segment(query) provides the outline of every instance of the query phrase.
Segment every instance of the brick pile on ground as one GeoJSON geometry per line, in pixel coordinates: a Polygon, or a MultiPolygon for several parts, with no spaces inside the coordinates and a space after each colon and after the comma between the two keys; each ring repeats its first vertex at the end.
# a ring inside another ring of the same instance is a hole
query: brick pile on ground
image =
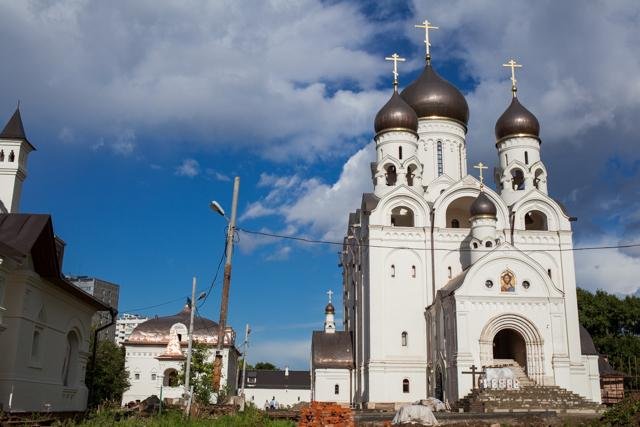
{"type": "Polygon", "coordinates": [[[302,409],[300,416],[299,427],[324,427],[328,426],[353,427],[355,426],[352,413],[350,408],[346,408],[334,403],[327,403],[313,402],[307,407],[302,409]]]}

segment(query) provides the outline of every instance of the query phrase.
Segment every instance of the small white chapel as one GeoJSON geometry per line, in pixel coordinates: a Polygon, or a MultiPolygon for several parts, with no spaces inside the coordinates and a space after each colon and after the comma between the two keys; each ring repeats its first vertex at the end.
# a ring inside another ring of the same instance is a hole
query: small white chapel
{"type": "Polygon", "coordinates": [[[539,121],[518,98],[515,74],[522,66],[512,59],[504,65],[511,70],[511,89],[494,95],[505,98],[505,111],[495,122],[495,140],[474,142],[495,145],[494,190],[485,183],[488,167],[481,163],[473,167],[479,178],[469,174],[467,162],[467,132],[469,109],[463,93],[436,72],[430,52],[429,34],[434,28],[427,20],[419,27],[425,30],[426,64],[418,78],[399,91],[398,63],[405,60],[395,54],[387,59],[393,62],[394,76],[390,99],[377,114],[374,120],[376,159],[371,165],[373,192],[363,194],[360,208],[350,214],[342,252],[344,331],[328,328],[314,333],[312,347],[314,399],[319,400],[344,399],[337,394],[330,396],[332,387],[349,387],[348,402],[360,407],[373,408],[392,407],[433,396],[451,405],[480,386],[476,373],[506,367],[520,376],[504,384],[517,386],[518,382],[542,386],[558,386],[584,398],[586,402],[601,402],[597,355],[586,331],[579,326],[572,233],[572,216],[548,192],[549,175],[543,160],[539,121]],[[330,346],[352,352],[344,363],[321,355],[330,346]],[[346,342],[321,345],[329,336],[343,336],[346,342]],[[323,380],[332,374],[332,382],[323,380]]]}

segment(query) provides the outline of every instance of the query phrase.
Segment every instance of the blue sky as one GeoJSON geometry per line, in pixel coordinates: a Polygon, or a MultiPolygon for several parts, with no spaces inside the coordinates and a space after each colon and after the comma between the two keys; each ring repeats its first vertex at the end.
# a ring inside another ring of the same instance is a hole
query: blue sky
{"type": "MultiPolygon", "coordinates": [[[[9,118],[19,98],[27,135],[38,150],[31,154],[22,202],[22,211],[52,213],[56,231],[67,243],[64,272],[99,277],[121,284],[120,310],[158,316],[177,312],[190,289],[191,277],[197,276],[200,289],[208,289],[223,250],[225,221],[207,208],[213,198],[229,209],[233,175],[241,178],[239,213],[241,228],[340,241],[349,211],[359,206],[360,194],[372,188],[367,164],[372,160],[373,118],[390,94],[390,65],[382,59],[395,51],[409,60],[400,67],[401,87],[415,78],[423,65],[422,33],[412,26],[427,17],[441,28],[432,35],[434,67],[464,92],[472,113],[467,140],[470,164],[481,160],[494,166],[493,125],[509,101],[508,71],[499,66],[512,55],[525,65],[518,77],[520,100],[539,117],[542,128],[542,156],[549,170],[549,191],[577,217],[574,239],[581,246],[640,241],[639,155],[640,61],[634,53],[640,43],[638,2],[415,1],[350,2],[305,0],[297,2],[118,1],[62,0],[48,2],[11,0],[0,3],[0,50],[4,56],[0,117],[9,118]],[[132,310],[171,301],[155,308],[132,310]]],[[[310,331],[321,328],[327,289],[342,289],[336,247],[261,238],[240,233],[234,263],[229,320],[240,336],[247,322],[253,328],[249,361],[267,360],[297,368],[308,368],[310,331]]],[[[583,287],[621,293],[637,293],[640,270],[640,253],[629,249],[577,254],[578,283],[583,287]]],[[[217,320],[221,279],[199,313],[217,320]]]]}

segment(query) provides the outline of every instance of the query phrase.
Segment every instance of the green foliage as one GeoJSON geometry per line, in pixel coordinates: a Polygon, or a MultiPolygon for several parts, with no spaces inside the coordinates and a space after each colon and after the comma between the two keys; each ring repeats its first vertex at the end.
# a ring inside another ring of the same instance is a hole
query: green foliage
{"type": "Polygon", "coordinates": [[[124,419],[121,412],[115,411],[106,411],[92,414],[80,423],[68,422],[60,425],[67,427],[109,427],[113,426],[122,427],[211,427],[252,427],[256,426],[275,427],[291,427],[295,426],[294,422],[269,419],[265,413],[254,408],[247,408],[244,412],[232,415],[223,416],[216,419],[186,419],[181,411],[169,410],[164,412],[160,415],[149,417],[132,416],[124,419]]]}
{"type": "Polygon", "coordinates": [[[259,362],[255,364],[255,369],[260,370],[277,370],[277,367],[271,363],[269,362],[259,362]]]}
{"type": "Polygon", "coordinates": [[[622,299],[600,290],[594,294],[578,288],[577,295],[580,323],[588,330],[592,337],[598,351],[609,356],[609,361],[614,368],[629,375],[626,381],[626,386],[635,389],[640,388],[640,361],[638,357],[640,353],[640,297],[628,296],[622,299]]]}
{"type": "MultiPolygon", "coordinates": [[[[237,364],[240,370],[242,369],[243,358],[239,358],[237,362],[237,364]]],[[[246,365],[246,370],[252,370],[256,369],[254,366],[247,362],[246,365]]]]}
{"type": "MultiPolygon", "coordinates": [[[[206,361],[209,350],[205,344],[193,342],[190,375],[190,384],[194,389],[194,402],[209,404],[212,394],[212,387],[213,364],[206,361]]],[[[185,384],[186,368],[186,362],[184,363],[180,378],[180,383],[185,384]]]]}
{"type": "MultiPolygon", "coordinates": [[[[88,387],[94,386],[88,403],[89,407],[94,407],[108,401],[116,401],[119,403],[125,390],[129,389],[129,375],[125,368],[125,349],[108,340],[100,340],[98,344],[94,371],[92,373],[90,363],[87,367],[87,371],[85,381],[88,387]]],[[[93,341],[90,347],[93,348],[93,341]]]]}
{"type": "Polygon", "coordinates": [[[640,425],[640,398],[636,397],[637,398],[627,398],[615,405],[605,412],[604,416],[599,421],[598,425],[603,426],[619,427],[636,426],[640,425]]]}

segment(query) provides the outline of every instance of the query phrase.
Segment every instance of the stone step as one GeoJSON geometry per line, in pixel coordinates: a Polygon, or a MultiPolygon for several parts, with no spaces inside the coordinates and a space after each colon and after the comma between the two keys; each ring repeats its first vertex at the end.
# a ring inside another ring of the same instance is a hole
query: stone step
{"type": "Polygon", "coordinates": [[[575,393],[557,386],[544,386],[536,385],[522,387],[518,390],[498,390],[492,389],[474,390],[451,407],[453,411],[463,410],[467,412],[511,412],[549,410],[564,413],[601,413],[604,407],[597,403],[589,401],[575,393]]]}

